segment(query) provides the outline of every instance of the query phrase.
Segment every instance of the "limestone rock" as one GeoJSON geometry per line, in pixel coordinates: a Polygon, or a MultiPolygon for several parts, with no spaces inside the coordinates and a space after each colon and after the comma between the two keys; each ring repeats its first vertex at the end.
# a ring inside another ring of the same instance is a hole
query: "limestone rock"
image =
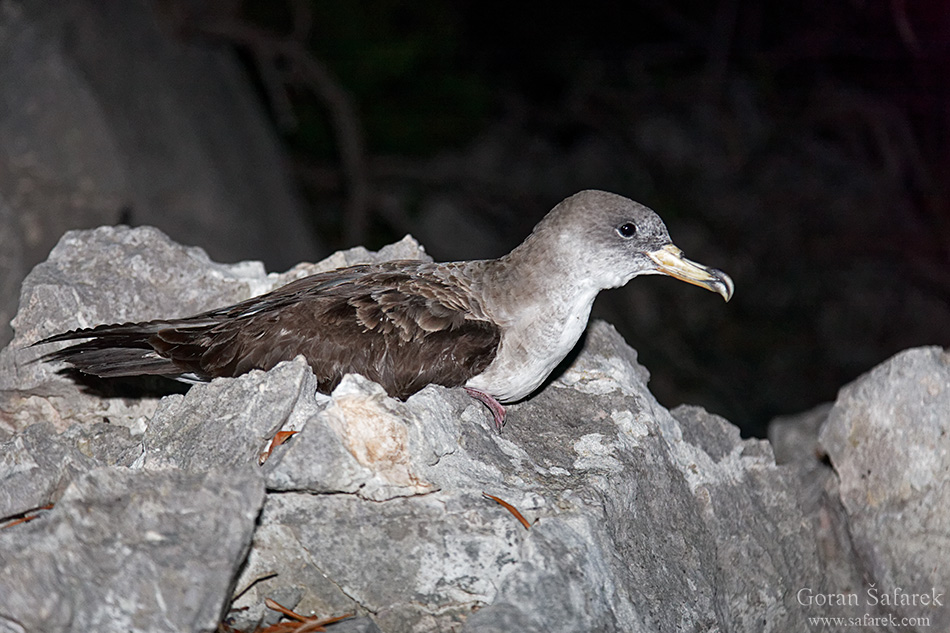
{"type": "Polygon", "coordinates": [[[840,478],[841,499],[847,512],[856,548],[868,570],[878,603],[888,600],[888,611],[909,618],[929,617],[934,630],[950,630],[950,569],[943,564],[950,535],[950,488],[946,483],[950,466],[950,353],[936,346],[905,350],[842,389],[818,438],[840,478]],[[911,596],[931,596],[943,592],[942,605],[921,604],[911,596]]]}
{"type": "Polygon", "coordinates": [[[145,471],[106,467],[90,471],[74,480],[51,512],[32,522],[7,529],[0,539],[0,593],[0,626],[1,630],[52,633],[71,631],[213,631],[228,600],[234,571],[245,555],[264,493],[260,475],[252,471],[225,471],[198,473],[145,471]]]}
{"type": "MultiPolygon", "coordinates": [[[[24,346],[42,335],[101,320],[144,319],[189,313],[245,298],[319,269],[392,257],[425,257],[410,238],[375,255],[359,248],[273,276],[254,265],[222,266],[150,229],[109,228],[71,234],[26,278],[15,342],[0,353],[0,401],[7,430],[0,462],[4,519],[54,500],[55,506],[34,520],[0,529],[0,596],[0,631],[211,631],[231,599],[229,622],[245,628],[277,619],[263,604],[268,596],[301,613],[358,616],[328,629],[374,631],[758,631],[821,630],[808,617],[891,613],[864,607],[823,612],[796,599],[802,589],[821,594],[860,590],[870,569],[881,582],[915,582],[899,563],[935,557],[941,531],[939,478],[946,407],[945,363],[939,349],[911,353],[897,366],[847,389],[829,414],[821,442],[841,476],[842,504],[834,474],[810,448],[776,467],[769,443],[742,439],[730,423],[697,407],[663,408],[647,389],[648,374],[615,329],[603,322],[592,323],[579,351],[533,398],[510,406],[507,426],[499,436],[486,409],[459,390],[430,386],[401,403],[361,376],[347,376],[330,396],[315,393],[315,379],[303,359],[162,396],[152,384],[146,402],[100,384],[79,386],[36,358],[42,351],[24,346]],[[896,532],[897,502],[904,503],[921,531],[904,544],[881,545],[896,532]],[[888,401],[901,415],[923,421],[916,446],[891,428],[888,401]],[[889,477],[860,479],[867,460],[889,477]],[[485,493],[518,508],[530,529],[485,493]],[[279,431],[296,432],[279,447],[269,443],[279,431]],[[903,465],[882,460],[884,449],[903,456],[903,465]],[[863,501],[871,484],[876,506],[863,501]],[[927,462],[919,445],[933,450],[927,462]]],[[[799,443],[814,448],[815,424],[799,443]]]]}
{"type": "Polygon", "coordinates": [[[130,466],[141,453],[141,444],[132,438],[127,428],[107,424],[75,425],[62,434],[57,434],[50,423],[38,422],[0,445],[0,517],[14,516],[57,501],[69,483],[82,474],[99,466],[130,466]]]}
{"type": "Polygon", "coordinates": [[[832,405],[827,402],[807,412],[794,415],[777,417],[768,426],[768,437],[775,454],[776,462],[780,464],[796,462],[813,462],[821,456],[823,451],[818,442],[818,435],[827,418],[832,405]]]}

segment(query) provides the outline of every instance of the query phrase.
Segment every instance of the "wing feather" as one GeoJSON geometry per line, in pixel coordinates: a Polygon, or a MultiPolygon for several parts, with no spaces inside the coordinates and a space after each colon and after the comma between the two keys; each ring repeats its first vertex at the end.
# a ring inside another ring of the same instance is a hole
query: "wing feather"
{"type": "Polygon", "coordinates": [[[403,261],[350,267],[301,279],[260,297],[184,319],[104,326],[64,333],[39,342],[87,339],[46,356],[63,360],[88,373],[111,376],[156,373],[171,375],[192,374],[205,379],[242,374],[252,369],[268,369],[301,353],[310,362],[322,391],[331,391],[346,373],[359,373],[382,384],[391,395],[404,399],[430,383],[457,386],[483,371],[494,358],[500,338],[499,328],[486,315],[481,304],[459,284],[445,265],[403,261]]]}

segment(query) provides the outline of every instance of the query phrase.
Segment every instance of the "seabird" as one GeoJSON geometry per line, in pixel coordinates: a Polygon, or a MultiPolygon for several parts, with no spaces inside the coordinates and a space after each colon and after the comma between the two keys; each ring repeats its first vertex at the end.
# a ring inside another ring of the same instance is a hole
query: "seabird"
{"type": "Polygon", "coordinates": [[[574,194],[553,208],[519,247],[499,259],[442,263],[402,260],[346,267],[302,278],[270,292],[236,304],[184,318],[98,326],[55,335],[34,344],[82,340],[43,358],[64,361],[84,373],[104,377],[157,374],[189,381],[204,381],[221,376],[236,376],[254,369],[267,370],[302,353],[312,368],[321,392],[330,393],[346,373],[358,373],[382,385],[391,396],[404,400],[430,383],[462,388],[490,408],[499,431],[506,417],[503,404],[521,400],[534,392],[575,345],[585,329],[595,296],[603,289],[619,287],[640,274],[665,274],[719,293],[727,302],[733,294],[733,282],[725,273],[688,260],[672,242],[663,221],[649,208],[619,195],[591,190],[574,194]]]}

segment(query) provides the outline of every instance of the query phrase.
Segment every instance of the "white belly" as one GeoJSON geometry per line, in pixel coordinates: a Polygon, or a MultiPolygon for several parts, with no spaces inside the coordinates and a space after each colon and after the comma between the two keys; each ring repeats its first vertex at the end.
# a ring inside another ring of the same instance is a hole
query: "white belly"
{"type": "Polygon", "coordinates": [[[592,296],[579,298],[572,306],[566,306],[560,312],[551,310],[550,306],[521,315],[519,321],[506,327],[495,359],[485,372],[468,380],[466,386],[488,393],[502,402],[512,402],[526,397],[539,387],[576,344],[587,325],[592,304],[596,293],[592,296]]]}

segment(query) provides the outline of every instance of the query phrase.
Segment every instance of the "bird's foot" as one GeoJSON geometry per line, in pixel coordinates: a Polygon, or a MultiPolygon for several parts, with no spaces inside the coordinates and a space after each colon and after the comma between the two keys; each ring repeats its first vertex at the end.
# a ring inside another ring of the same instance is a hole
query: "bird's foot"
{"type": "Polygon", "coordinates": [[[504,406],[500,402],[490,395],[479,390],[467,387],[464,387],[465,391],[473,398],[478,400],[488,407],[492,413],[494,420],[496,430],[500,434],[504,425],[506,416],[506,411],[504,406]]]}

